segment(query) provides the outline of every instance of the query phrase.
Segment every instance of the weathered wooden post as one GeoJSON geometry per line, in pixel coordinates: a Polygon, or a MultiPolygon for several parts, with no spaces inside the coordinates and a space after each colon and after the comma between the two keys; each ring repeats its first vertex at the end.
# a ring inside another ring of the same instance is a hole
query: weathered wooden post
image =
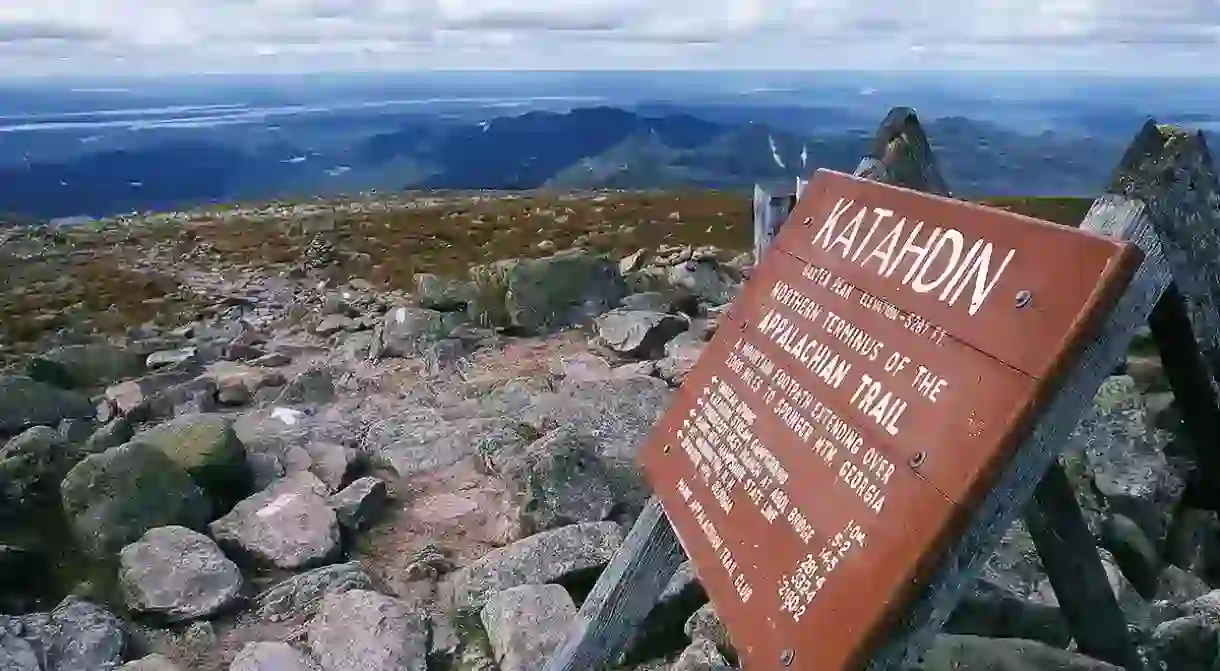
{"type": "MultiPolygon", "coordinates": [[[[748,669],[888,669],[913,667],[1016,517],[1023,513],[1081,652],[1133,669],[1143,669],[1066,476],[1056,461],[1100,384],[1125,356],[1132,336],[1160,304],[1173,306],[1175,273],[1200,273],[1206,262],[1164,248],[1216,233],[1215,222],[1172,197],[1178,180],[1199,182],[1199,150],[1190,169],[1158,182],[1144,165],[1165,165],[1168,142],[1129,154],[1116,178],[1124,190],[1097,198],[1079,231],[916,191],[947,193],[913,114],[900,108],[887,117],[875,146],[853,177],[822,170],[816,174],[640,455],[656,494],[579,613],[576,630],[546,666],[549,671],[603,668],[617,659],[686,551],[748,669]],[[1184,226],[1178,242],[1162,245],[1161,232],[1184,226]],[[877,180],[900,182],[915,189],[890,187],[877,180]]],[[[1211,284],[1185,282],[1173,324],[1178,339],[1211,284]]]]}

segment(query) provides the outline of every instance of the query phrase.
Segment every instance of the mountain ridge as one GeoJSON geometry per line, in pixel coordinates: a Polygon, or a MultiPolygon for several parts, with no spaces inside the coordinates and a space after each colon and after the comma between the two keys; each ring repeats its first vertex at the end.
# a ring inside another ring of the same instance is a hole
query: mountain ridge
{"type": "MultiPolygon", "coordinates": [[[[90,152],[55,161],[0,164],[0,210],[33,217],[104,216],[133,211],[173,210],[202,204],[275,197],[329,196],[365,190],[487,189],[496,190],[627,188],[734,188],[805,175],[820,167],[850,171],[871,140],[871,131],[836,128],[799,134],[759,122],[714,122],[678,107],[660,115],[603,105],[558,112],[538,110],[480,120],[411,116],[394,130],[370,133],[353,142],[291,139],[269,130],[255,139],[231,142],[200,136],[169,135],[163,140],[90,152]]],[[[1126,141],[1054,134],[1022,135],[988,122],[962,117],[943,117],[924,123],[948,181],[964,195],[1064,195],[1094,192],[1105,183],[1106,172],[1124,149],[1126,141]]]]}

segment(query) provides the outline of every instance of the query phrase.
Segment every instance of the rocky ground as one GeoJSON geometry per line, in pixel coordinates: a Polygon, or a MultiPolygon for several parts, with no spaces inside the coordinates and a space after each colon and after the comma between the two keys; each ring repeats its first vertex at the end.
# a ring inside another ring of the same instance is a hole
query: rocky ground
{"type": "MultiPolygon", "coordinates": [[[[750,261],[737,244],[692,246],[722,208],[702,202],[689,215],[672,199],[639,216],[653,239],[621,238],[600,247],[577,228],[504,234],[532,240],[517,259],[469,258],[476,244],[430,266],[402,229],[367,237],[388,243],[380,252],[352,252],[350,225],[296,210],[259,229],[250,215],[167,215],[166,221],[112,222],[90,232],[15,229],[4,234],[7,369],[0,378],[0,553],[0,651],[0,669],[17,671],[202,670],[283,671],[534,670],[551,651],[647,497],[632,456],[714,331],[718,316],[737,293],[750,261]]],[[[1178,505],[1191,462],[1159,364],[1142,339],[1123,370],[1100,390],[1069,463],[1115,589],[1143,648],[1157,669],[1211,669],[1220,660],[1220,525],[1215,514],[1178,505]]],[[[1077,654],[1029,538],[1018,524],[925,660],[924,669],[1097,670],[1115,668],[1077,654]]],[[[733,669],[734,649],[688,566],[674,578],[621,669],[733,669]]],[[[590,195],[568,214],[549,204],[549,219],[618,207],[613,195],[590,195]]],[[[622,219],[596,225],[621,235],[622,219]]]]}

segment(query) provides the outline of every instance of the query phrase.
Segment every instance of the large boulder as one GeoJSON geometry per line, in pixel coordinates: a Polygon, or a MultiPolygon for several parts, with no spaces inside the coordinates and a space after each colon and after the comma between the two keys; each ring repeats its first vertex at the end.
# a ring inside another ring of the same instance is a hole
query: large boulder
{"type": "Polygon", "coordinates": [[[240,502],[226,515],[212,522],[209,528],[213,537],[223,546],[244,554],[258,562],[284,569],[306,568],[334,560],[340,549],[340,531],[337,516],[327,502],[328,490],[311,472],[301,471],[278,481],[266,489],[240,502]]]}
{"type": "Polygon", "coordinates": [[[21,375],[0,375],[0,434],[13,434],[35,426],[56,426],[62,419],[79,419],[92,417],[96,410],[90,399],[76,392],[62,389],[21,375]]]}
{"type": "Polygon", "coordinates": [[[243,579],[238,567],[224,555],[211,539],[190,529],[178,526],[168,526],[149,530],[136,542],[125,547],[120,554],[119,584],[128,607],[137,612],[153,614],[171,622],[179,622],[211,616],[234,604],[240,595],[243,579]]]}
{"type": "Polygon", "coordinates": [[[317,615],[309,625],[307,636],[309,646],[322,671],[425,671],[427,667],[428,637],[428,622],[422,611],[401,600],[366,590],[352,590],[326,596],[317,615]]]}
{"type": "Polygon", "coordinates": [[[532,443],[519,454],[504,452],[496,456],[497,471],[507,484],[517,519],[513,520],[523,536],[579,522],[598,522],[638,511],[648,496],[648,490],[631,465],[599,456],[597,439],[570,427],[561,427],[532,443]]]}
{"type": "Polygon", "coordinates": [[[469,275],[474,284],[474,299],[470,305],[471,314],[482,326],[511,328],[528,333],[544,333],[586,323],[597,315],[614,308],[628,293],[627,285],[620,274],[616,263],[575,248],[537,259],[514,259],[472,268],[469,275]]]}
{"type": "Polygon", "coordinates": [[[57,347],[29,360],[27,367],[28,374],[33,379],[64,388],[86,389],[107,385],[125,378],[140,375],[145,369],[144,358],[138,353],[110,343],[98,342],[57,347]]]}
{"type": "Polygon", "coordinates": [[[322,600],[327,594],[344,592],[356,589],[369,590],[373,588],[371,579],[357,562],[352,561],[318,568],[297,574],[259,594],[255,600],[259,617],[273,621],[301,619],[313,616],[322,600]]]}
{"type": "Polygon", "coordinates": [[[666,343],[690,327],[689,320],[684,317],[659,311],[622,308],[617,308],[596,317],[597,343],[620,355],[651,359],[660,358],[664,353],[666,343]]]}
{"type": "Polygon", "coordinates": [[[284,642],[273,641],[248,643],[240,649],[229,667],[229,671],[317,671],[317,666],[303,653],[284,642]]]}
{"type": "Polygon", "coordinates": [[[608,564],[622,543],[624,536],[622,528],[613,521],[570,525],[538,534],[493,551],[450,575],[445,583],[444,591],[453,606],[460,610],[480,611],[493,593],[521,585],[558,582],[583,572],[603,567],[608,564]]]}
{"type": "Polygon", "coordinates": [[[569,628],[578,613],[570,595],[561,585],[522,585],[493,594],[480,613],[496,661],[501,671],[533,671],[544,667],[548,658],[567,638],[569,628]]]}
{"type": "Polygon", "coordinates": [[[53,610],[43,632],[44,653],[46,657],[45,671],[113,671],[121,665],[127,645],[127,637],[122,620],[94,603],[74,597],[68,597],[53,610]]]}
{"type": "Polygon", "coordinates": [[[440,311],[411,306],[399,306],[389,311],[374,332],[369,358],[376,359],[384,357],[413,357],[423,355],[431,346],[449,337],[450,333],[465,320],[463,314],[440,311]]]}
{"type": "Polygon", "coordinates": [[[530,397],[519,415],[523,421],[544,433],[553,427],[571,426],[597,438],[599,454],[608,458],[634,462],[636,452],[650,434],[656,422],[667,406],[673,392],[664,381],[641,375],[629,375],[602,380],[563,380],[552,393],[537,394],[530,397]]]}
{"type": "Polygon", "coordinates": [[[54,429],[43,425],[29,429],[8,441],[0,450],[0,517],[28,510],[30,506],[49,499],[58,491],[58,484],[75,462],[76,452],[68,442],[54,429]]]}
{"type": "Polygon", "coordinates": [[[1149,421],[1145,402],[1132,378],[1123,374],[1109,378],[1099,388],[1091,408],[1082,418],[1071,439],[1084,447],[1083,453],[1092,473],[1093,486],[1105,499],[1110,509],[1136,521],[1154,543],[1161,542],[1168,528],[1171,517],[1185,489],[1185,480],[1166,459],[1164,449],[1168,441],[1168,433],[1156,431],[1149,421]]]}
{"type": "Polygon", "coordinates": [[[156,527],[178,525],[194,529],[202,528],[212,516],[212,503],[184,470],[157,448],[139,443],[128,443],[86,458],[72,468],[62,481],[60,489],[63,506],[78,544],[89,554],[100,558],[113,557],[125,546],[137,540],[148,530],[156,527]]]}
{"type": "Polygon", "coordinates": [[[252,476],[247,462],[245,449],[232,427],[232,421],[224,416],[208,414],[194,414],[182,416],[137,433],[131,440],[156,447],[186,471],[215,501],[231,503],[248,493],[252,485],[252,476]]]}
{"type": "Polygon", "coordinates": [[[368,460],[372,467],[398,477],[407,477],[442,469],[474,456],[491,454],[528,443],[519,433],[517,424],[503,417],[450,418],[435,408],[421,406],[405,409],[392,418],[377,423],[371,427],[366,436],[368,460]]]}
{"type": "Polygon", "coordinates": [[[421,307],[446,312],[463,311],[472,298],[472,289],[470,282],[439,277],[432,274],[421,273],[414,276],[414,289],[413,294],[421,307]]]}

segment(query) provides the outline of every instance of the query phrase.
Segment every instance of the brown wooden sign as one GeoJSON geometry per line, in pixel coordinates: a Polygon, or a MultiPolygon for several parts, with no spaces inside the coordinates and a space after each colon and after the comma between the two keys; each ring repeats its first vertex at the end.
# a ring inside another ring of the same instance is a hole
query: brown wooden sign
{"type": "Polygon", "coordinates": [[[1009,213],[819,170],[641,453],[642,466],[748,669],[859,669],[874,646],[904,611],[1024,438],[1063,370],[1125,287],[1143,257],[1134,245],[1009,213]]]}

